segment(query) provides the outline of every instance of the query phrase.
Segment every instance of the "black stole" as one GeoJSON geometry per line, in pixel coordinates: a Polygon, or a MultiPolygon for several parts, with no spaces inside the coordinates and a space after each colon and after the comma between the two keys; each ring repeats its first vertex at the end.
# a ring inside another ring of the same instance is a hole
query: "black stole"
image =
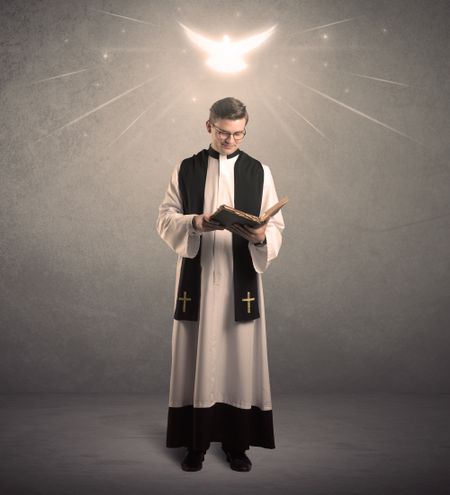
{"type": "MultiPolygon", "coordinates": [[[[260,317],[258,299],[257,275],[254,269],[247,240],[236,234],[232,234],[234,295],[235,307],[235,321],[249,321],[260,317]]],[[[264,172],[261,163],[240,150],[234,169],[234,208],[256,215],[260,216],[264,177],[264,172]]],[[[218,157],[218,153],[210,148],[182,161],[179,172],[179,188],[184,214],[202,214],[204,206],[204,192],[208,162],[208,152],[218,157]]],[[[198,321],[201,290],[201,240],[198,254],[193,259],[183,257],[178,288],[176,306],[174,318],[178,320],[198,321]]]]}

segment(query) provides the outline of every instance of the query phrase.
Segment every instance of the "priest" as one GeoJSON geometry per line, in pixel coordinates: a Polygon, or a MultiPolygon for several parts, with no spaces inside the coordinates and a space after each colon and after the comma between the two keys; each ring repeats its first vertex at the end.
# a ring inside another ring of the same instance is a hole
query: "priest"
{"type": "Polygon", "coordinates": [[[206,127],[211,142],[208,148],[182,161],[173,171],[167,191],[158,212],[157,229],[160,236],[178,256],[176,278],[172,343],[172,357],[166,446],[171,447],[187,447],[187,452],[181,466],[184,471],[197,471],[201,469],[205,454],[211,442],[220,442],[231,468],[238,471],[250,471],[252,464],[246,452],[252,445],[270,449],[275,448],[267,350],[265,308],[261,275],[277,256],[281,246],[284,222],[280,211],[259,229],[236,224],[226,229],[209,217],[220,205],[225,204],[258,216],[278,201],[273,179],[269,168],[238,148],[246,134],[248,115],[245,105],[235,98],[227,97],[212,104],[206,127]]]}

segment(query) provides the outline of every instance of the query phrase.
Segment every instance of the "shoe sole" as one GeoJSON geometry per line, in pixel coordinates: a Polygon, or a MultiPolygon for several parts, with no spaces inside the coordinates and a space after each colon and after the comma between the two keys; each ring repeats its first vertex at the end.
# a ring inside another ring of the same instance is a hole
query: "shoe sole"
{"type": "Polygon", "coordinates": [[[235,471],[240,472],[249,472],[251,469],[251,465],[247,467],[244,469],[240,469],[232,465],[231,460],[231,459],[228,453],[226,453],[226,456],[227,460],[230,464],[230,468],[235,471]]]}
{"type": "Polygon", "coordinates": [[[204,460],[204,456],[200,464],[196,466],[192,466],[184,465],[182,462],[181,466],[182,470],[188,472],[196,472],[201,470],[203,465],[204,460]]]}
{"type": "Polygon", "coordinates": [[[202,468],[202,466],[194,468],[187,467],[183,466],[181,466],[183,471],[190,472],[196,472],[201,470],[202,468]]]}

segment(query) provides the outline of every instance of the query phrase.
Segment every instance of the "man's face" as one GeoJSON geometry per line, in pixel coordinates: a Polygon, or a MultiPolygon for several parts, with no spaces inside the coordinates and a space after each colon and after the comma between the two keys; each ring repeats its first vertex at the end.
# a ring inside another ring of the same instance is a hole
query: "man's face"
{"type": "Polygon", "coordinates": [[[219,119],[212,123],[208,121],[206,123],[206,127],[211,136],[211,144],[212,148],[221,154],[229,155],[236,151],[241,141],[239,139],[237,142],[231,134],[238,132],[244,131],[246,123],[245,117],[237,120],[223,119],[219,119]],[[227,136],[226,133],[230,133],[227,136]]]}

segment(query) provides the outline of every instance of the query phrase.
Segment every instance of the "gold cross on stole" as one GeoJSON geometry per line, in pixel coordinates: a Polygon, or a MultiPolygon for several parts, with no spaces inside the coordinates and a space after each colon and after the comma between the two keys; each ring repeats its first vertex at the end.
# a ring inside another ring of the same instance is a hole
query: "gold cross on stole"
{"type": "Polygon", "coordinates": [[[192,301],[190,300],[192,299],[187,297],[187,292],[185,291],[184,290],[183,297],[179,297],[178,300],[183,302],[183,306],[182,311],[184,314],[186,311],[186,302],[192,301]]]}
{"type": "Polygon", "coordinates": [[[247,302],[247,311],[249,315],[251,312],[251,302],[256,300],[255,299],[253,296],[251,299],[250,295],[250,292],[247,292],[247,298],[240,299],[243,301],[241,302],[247,302]]]}

